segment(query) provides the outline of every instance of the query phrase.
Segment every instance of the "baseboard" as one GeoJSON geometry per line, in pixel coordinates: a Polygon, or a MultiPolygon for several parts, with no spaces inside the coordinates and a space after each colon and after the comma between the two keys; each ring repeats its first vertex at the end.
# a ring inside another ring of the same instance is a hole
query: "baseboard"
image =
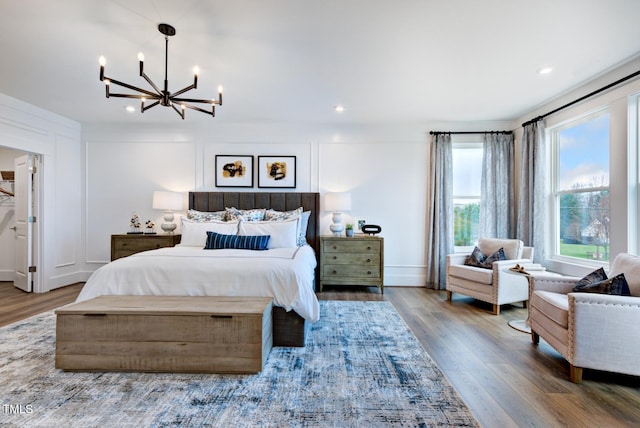
{"type": "Polygon", "coordinates": [[[385,287],[390,286],[424,287],[426,284],[426,266],[393,266],[385,265],[384,282],[385,287]]]}

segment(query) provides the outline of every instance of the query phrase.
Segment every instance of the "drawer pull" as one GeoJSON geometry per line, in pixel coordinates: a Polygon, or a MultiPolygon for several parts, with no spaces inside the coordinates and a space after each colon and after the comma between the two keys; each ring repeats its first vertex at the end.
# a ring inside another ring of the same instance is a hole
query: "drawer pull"
{"type": "Polygon", "coordinates": [[[333,274],[337,274],[337,271],[335,270],[332,271],[333,274]]]}
{"type": "Polygon", "coordinates": [[[222,319],[231,319],[234,317],[231,315],[211,315],[211,318],[222,319]]]}
{"type": "Polygon", "coordinates": [[[371,259],[367,259],[366,261],[367,263],[371,263],[371,259]]]}
{"type": "Polygon", "coordinates": [[[367,274],[370,275],[373,273],[371,271],[367,271],[367,274]]]}
{"type": "Polygon", "coordinates": [[[333,248],[335,251],[337,248],[337,246],[334,245],[333,248]]]}
{"type": "Polygon", "coordinates": [[[368,245],[367,250],[371,250],[371,247],[369,246],[368,245]]]}
{"type": "Polygon", "coordinates": [[[333,256],[333,259],[336,260],[337,260],[337,256],[333,256]]]}

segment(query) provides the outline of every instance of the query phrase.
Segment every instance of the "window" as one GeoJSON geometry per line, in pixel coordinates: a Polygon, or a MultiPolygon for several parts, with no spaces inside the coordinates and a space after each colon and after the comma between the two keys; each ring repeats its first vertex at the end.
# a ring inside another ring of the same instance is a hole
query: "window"
{"type": "Polygon", "coordinates": [[[601,111],[552,130],[551,138],[555,169],[553,188],[555,219],[555,255],[559,256],[600,262],[604,264],[609,258],[609,111],[601,111]]]}
{"type": "Polygon", "coordinates": [[[452,152],[453,195],[454,213],[454,246],[456,252],[470,252],[478,240],[480,205],[483,149],[482,143],[467,143],[463,144],[454,144],[452,152]]]}

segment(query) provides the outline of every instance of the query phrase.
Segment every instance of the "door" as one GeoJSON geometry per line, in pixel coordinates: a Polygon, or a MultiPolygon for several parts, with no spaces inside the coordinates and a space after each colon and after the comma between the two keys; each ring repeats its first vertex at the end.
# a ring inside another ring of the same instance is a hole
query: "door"
{"type": "Polygon", "coordinates": [[[28,154],[16,158],[14,162],[15,174],[15,214],[16,222],[15,229],[16,243],[15,247],[16,255],[16,263],[14,281],[15,286],[27,292],[33,291],[35,273],[34,256],[34,224],[36,220],[34,216],[34,191],[35,155],[28,154]]]}

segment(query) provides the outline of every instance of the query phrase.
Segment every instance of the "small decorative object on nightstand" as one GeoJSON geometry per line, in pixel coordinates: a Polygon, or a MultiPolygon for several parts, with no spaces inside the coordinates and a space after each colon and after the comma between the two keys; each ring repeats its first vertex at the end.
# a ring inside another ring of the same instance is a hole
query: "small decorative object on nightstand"
{"type": "Polygon", "coordinates": [[[130,220],[130,230],[127,234],[142,234],[140,220],[138,214],[134,212],[130,220]]]}
{"type": "Polygon", "coordinates": [[[339,286],[350,285],[375,286],[380,287],[381,293],[384,294],[384,241],[382,237],[358,235],[350,238],[331,236],[324,236],[320,238],[320,278],[319,291],[322,292],[324,285],[335,285],[339,286]]]}
{"type": "Polygon", "coordinates": [[[155,227],[155,223],[151,220],[147,220],[145,224],[145,229],[146,227],[145,234],[156,234],[155,227]]]}
{"type": "Polygon", "coordinates": [[[353,224],[349,223],[348,222],[345,226],[345,233],[347,237],[353,237],[354,233],[354,229],[353,224]]]}

